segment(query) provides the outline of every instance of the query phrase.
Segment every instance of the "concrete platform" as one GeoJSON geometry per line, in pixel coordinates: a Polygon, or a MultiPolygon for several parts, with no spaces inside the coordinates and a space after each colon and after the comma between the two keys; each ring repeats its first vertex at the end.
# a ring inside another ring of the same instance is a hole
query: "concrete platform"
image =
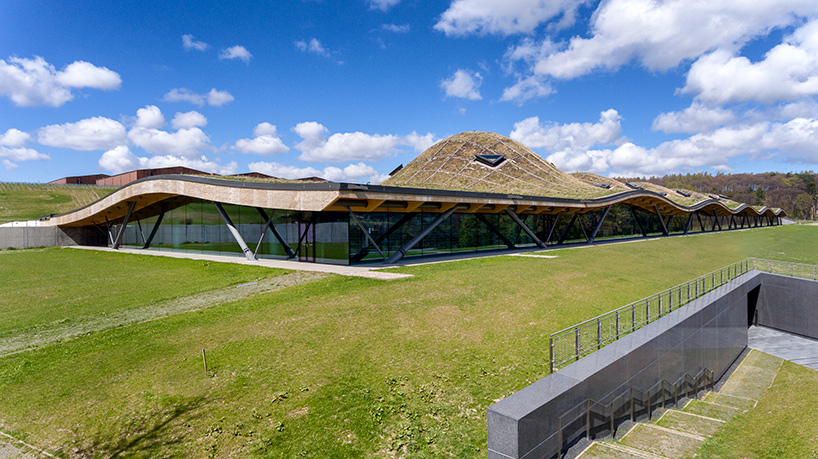
{"type": "Polygon", "coordinates": [[[818,370],[818,340],[811,339],[770,328],[754,326],[748,330],[748,343],[749,347],[763,352],[807,367],[813,369],[818,370]]]}
{"type": "Polygon", "coordinates": [[[298,271],[317,272],[383,280],[392,280],[413,277],[412,275],[380,271],[371,267],[334,265],[270,259],[260,259],[252,262],[241,256],[233,256],[152,250],[148,250],[121,248],[117,250],[107,247],[85,246],[69,246],[65,248],[102,251],[107,252],[159,256],[175,258],[212,261],[217,262],[241,264],[251,266],[258,266],[298,271]]]}

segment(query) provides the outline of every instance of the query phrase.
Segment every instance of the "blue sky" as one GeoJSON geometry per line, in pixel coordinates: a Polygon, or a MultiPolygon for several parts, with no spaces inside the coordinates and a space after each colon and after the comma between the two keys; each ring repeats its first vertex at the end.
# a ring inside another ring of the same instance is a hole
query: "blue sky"
{"type": "Polygon", "coordinates": [[[752,172],[818,169],[818,5],[814,0],[736,1],[714,0],[606,0],[601,2],[568,0],[458,0],[450,1],[388,0],[236,2],[106,1],[73,2],[3,0],[0,4],[0,181],[43,182],[70,175],[119,172],[137,168],[182,165],[219,173],[258,171],[285,178],[318,175],[332,180],[376,183],[397,165],[408,162],[434,142],[465,130],[486,130],[513,137],[566,171],[582,170],[608,175],[658,175],[691,171],[752,172]]]}

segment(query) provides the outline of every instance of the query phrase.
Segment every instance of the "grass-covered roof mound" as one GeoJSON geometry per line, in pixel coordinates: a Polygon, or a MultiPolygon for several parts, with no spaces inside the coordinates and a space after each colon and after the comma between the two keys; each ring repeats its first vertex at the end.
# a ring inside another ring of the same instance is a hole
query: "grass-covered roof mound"
{"type": "Polygon", "coordinates": [[[489,132],[474,131],[461,133],[440,141],[428,149],[382,184],[391,186],[530,195],[579,199],[599,197],[617,192],[594,186],[565,173],[523,145],[507,137],[489,132]]]}

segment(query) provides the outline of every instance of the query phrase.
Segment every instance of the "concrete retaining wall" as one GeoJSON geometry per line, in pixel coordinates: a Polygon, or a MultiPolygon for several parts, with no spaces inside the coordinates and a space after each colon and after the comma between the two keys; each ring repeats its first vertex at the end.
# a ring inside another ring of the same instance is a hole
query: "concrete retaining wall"
{"type": "Polygon", "coordinates": [[[60,227],[52,226],[34,227],[23,226],[25,227],[0,227],[0,250],[12,248],[19,249],[28,248],[62,246],[83,245],[105,246],[107,242],[105,234],[92,227],[60,227]]]}
{"type": "Polygon", "coordinates": [[[762,273],[762,285],[758,299],[757,307],[756,324],[812,338],[818,340],[818,282],[799,278],[773,274],[762,273]]]}
{"type": "Polygon", "coordinates": [[[738,278],[679,309],[490,406],[487,413],[488,437],[488,455],[490,459],[513,458],[550,458],[556,456],[558,449],[557,433],[559,416],[590,397],[605,404],[632,386],[644,391],[662,379],[673,381],[687,372],[693,376],[704,367],[714,371],[719,379],[747,345],[748,311],[748,293],[760,285],[762,280],[761,273],[754,271],[738,278]]]}

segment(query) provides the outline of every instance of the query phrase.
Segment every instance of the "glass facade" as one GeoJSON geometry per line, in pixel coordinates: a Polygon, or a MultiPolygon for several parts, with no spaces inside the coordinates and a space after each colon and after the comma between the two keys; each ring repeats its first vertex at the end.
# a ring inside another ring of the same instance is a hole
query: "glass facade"
{"type": "MultiPolygon", "coordinates": [[[[305,212],[269,209],[223,204],[223,209],[241,235],[249,249],[260,258],[294,259],[299,261],[338,264],[377,263],[389,258],[434,223],[442,213],[421,211],[412,213],[392,212],[305,212]],[[264,229],[270,216],[273,228],[264,229]]],[[[242,255],[242,250],[222,218],[214,203],[176,196],[134,212],[123,235],[122,246],[143,247],[150,240],[150,249],[226,255],[242,255]],[[161,225],[156,226],[161,214],[161,225]]],[[[442,221],[405,253],[404,258],[411,258],[504,250],[511,246],[519,248],[534,247],[535,241],[505,212],[493,213],[454,213],[442,221]]],[[[595,241],[642,236],[642,230],[648,235],[662,235],[662,223],[656,213],[624,204],[611,206],[600,226],[605,209],[597,209],[575,214],[540,215],[518,215],[524,223],[542,241],[552,245],[560,243],[585,243],[599,225],[595,241]]],[[[690,217],[686,214],[662,219],[671,234],[683,233],[690,217]]],[[[712,216],[695,216],[690,221],[689,232],[711,231],[714,220],[712,216]]],[[[730,216],[718,217],[723,230],[729,228],[730,216]]],[[[736,216],[734,225],[740,225],[742,219],[736,216]]]]}

